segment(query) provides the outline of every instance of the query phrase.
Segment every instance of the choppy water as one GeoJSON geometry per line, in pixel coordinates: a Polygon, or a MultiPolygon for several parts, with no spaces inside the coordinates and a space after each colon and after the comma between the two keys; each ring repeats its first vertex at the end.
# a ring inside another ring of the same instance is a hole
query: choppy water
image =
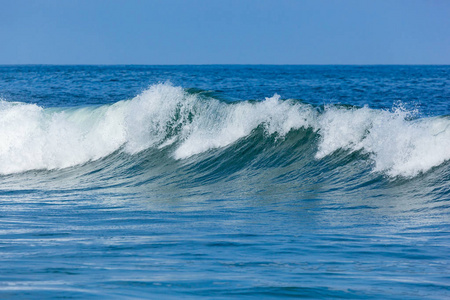
{"type": "Polygon", "coordinates": [[[266,297],[413,299],[450,297],[450,66],[2,66],[0,74],[0,297],[35,298],[195,298],[266,297]]]}

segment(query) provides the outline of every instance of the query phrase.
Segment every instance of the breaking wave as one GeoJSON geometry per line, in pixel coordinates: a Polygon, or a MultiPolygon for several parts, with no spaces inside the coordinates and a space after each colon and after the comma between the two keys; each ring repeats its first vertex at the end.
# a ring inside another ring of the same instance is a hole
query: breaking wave
{"type": "Polygon", "coordinates": [[[65,109],[61,108],[43,108],[33,104],[0,101],[0,173],[4,175],[34,170],[49,170],[66,168],[89,163],[110,156],[114,153],[122,153],[136,158],[147,150],[151,150],[167,153],[166,157],[175,161],[197,158],[198,163],[205,159],[204,155],[220,151],[228,151],[232,154],[237,143],[247,145],[245,152],[238,155],[265,156],[259,163],[269,165],[280,158],[286,164],[291,164],[295,161],[304,160],[314,163],[340,153],[357,160],[367,160],[372,172],[378,172],[390,177],[414,177],[450,160],[450,118],[446,116],[427,118],[415,118],[414,113],[398,107],[389,111],[339,105],[316,107],[297,100],[281,100],[278,95],[259,101],[245,101],[229,103],[213,97],[202,91],[194,92],[168,84],[158,84],[150,87],[135,98],[108,105],[65,109]],[[310,151],[311,155],[296,155],[300,151],[310,151]],[[294,148],[284,146],[293,144],[294,148]]]}

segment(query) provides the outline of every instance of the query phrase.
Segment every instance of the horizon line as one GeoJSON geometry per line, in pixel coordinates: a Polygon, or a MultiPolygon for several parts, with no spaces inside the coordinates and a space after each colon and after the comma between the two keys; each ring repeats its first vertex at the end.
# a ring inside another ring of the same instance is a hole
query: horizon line
{"type": "Polygon", "coordinates": [[[91,63],[71,64],[38,63],[0,63],[0,66],[450,66],[450,64],[424,64],[420,63],[414,64],[382,64],[384,63],[376,64],[370,64],[372,63],[364,64],[311,64],[286,64],[252,63],[247,64],[241,63],[215,63],[207,64],[209,63],[201,64],[136,64],[132,63],[128,64],[101,64],[103,63],[95,64],[91,63]]]}

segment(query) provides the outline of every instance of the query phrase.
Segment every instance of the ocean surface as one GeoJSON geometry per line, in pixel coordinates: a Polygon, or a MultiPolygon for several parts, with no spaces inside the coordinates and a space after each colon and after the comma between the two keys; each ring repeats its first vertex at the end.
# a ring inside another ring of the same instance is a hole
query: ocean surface
{"type": "Polygon", "coordinates": [[[35,299],[69,298],[84,299],[178,299],[281,298],[286,297],[320,299],[450,299],[450,66],[58,66],[32,65],[28,66],[0,66],[0,299],[35,299]]]}

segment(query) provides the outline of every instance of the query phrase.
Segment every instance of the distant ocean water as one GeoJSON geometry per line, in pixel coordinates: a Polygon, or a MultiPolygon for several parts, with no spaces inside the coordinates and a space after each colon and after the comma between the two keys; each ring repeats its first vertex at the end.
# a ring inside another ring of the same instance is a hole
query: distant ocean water
{"type": "Polygon", "coordinates": [[[260,298],[439,299],[450,298],[450,66],[48,66],[0,66],[0,298],[165,298],[260,298]]]}

